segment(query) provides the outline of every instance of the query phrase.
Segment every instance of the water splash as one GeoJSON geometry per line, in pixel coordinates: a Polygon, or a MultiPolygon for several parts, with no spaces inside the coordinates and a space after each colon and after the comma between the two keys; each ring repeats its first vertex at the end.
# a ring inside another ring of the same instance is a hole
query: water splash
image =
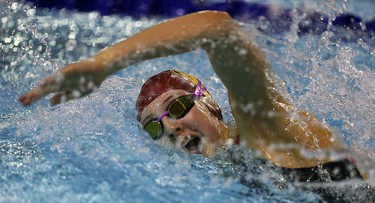
{"type": "MultiPolygon", "coordinates": [[[[112,16],[102,17],[96,13],[88,14],[41,10],[23,4],[0,2],[4,6],[0,17],[2,38],[0,55],[1,61],[0,90],[3,100],[0,110],[0,168],[2,185],[0,189],[1,201],[36,201],[40,202],[55,201],[69,202],[106,201],[115,202],[130,199],[142,201],[169,201],[268,202],[282,200],[293,202],[315,202],[322,198],[310,191],[301,192],[300,187],[290,183],[272,166],[258,159],[249,151],[240,149],[210,161],[199,156],[191,156],[169,149],[160,148],[145,136],[135,118],[134,102],[142,81],[152,75],[165,69],[177,69],[197,75],[207,86],[222,108],[227,120],[231,120],[230,109],[225,97],[226,91],[210,68],[200,68],[210,66],[206,56],[200,50],[184,55],[137,64],[109,79],[93,94],[82,99],[54,107],[48,106],[45,100],[25,110],[16,101],[17,97],[40,79],[68,63],[88,57],[103,48],[155,23],[158,19],[135,20],[125,17],[112,16]]],[[[336,129],[349,145],[356,146],[358,152],[366,153],[363,149],[374,152],[374,66],[374,47],[370,40],[344,41],[334,36],[330,30],[318,36],[310,35],[298,36],[296,26],[288,32],[278,35],[258,34],[259,44],[266,52],[278,76],[282,79],[291,98],[297,105],[310,110],[336,129]]],[[[323,6],[317,5],[310,9],[321,9],[330,8],[332,20],[336,14],[348,9],[345,2],[340,7],[333,7],[332,0],[323,6]]],[[[301,19],[297,11],[293,19],[297,25],[301,19]]],[[[294,7],[298,5],[297,1],[287,1],[287,5],[294,7]]],[[[332,191],[341,191],[333,185],[332,191]]]]}

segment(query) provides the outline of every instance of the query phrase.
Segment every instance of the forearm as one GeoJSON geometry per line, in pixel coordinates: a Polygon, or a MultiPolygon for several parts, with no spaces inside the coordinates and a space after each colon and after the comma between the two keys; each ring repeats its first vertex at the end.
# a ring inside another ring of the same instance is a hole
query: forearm
{"type": "Polygon", "coordinates": [[[119,70],[135,63],[150,59],[187,52],[198,48],[204,46],[204,44],[226,35],[235,25],[230,17],[226,13],[209,11],[207,12],[200,12],[169,20],[149,28],[115,45],[104,50],[92,58],[97,63],[101,63],[101,65],[107,68],[108,74],[111,74],[119,70]]]}

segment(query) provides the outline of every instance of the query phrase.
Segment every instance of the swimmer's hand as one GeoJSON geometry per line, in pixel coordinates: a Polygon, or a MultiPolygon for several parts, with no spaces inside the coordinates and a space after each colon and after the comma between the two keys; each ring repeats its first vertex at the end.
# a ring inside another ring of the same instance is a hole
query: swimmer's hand
{"type": "Polygon", "coordinates": [[[25,106],[27,106],[50,93],[55,93],[55,95],[51,98],[50,102],[52,105],[56,105],[66,101],[82,97],[89,94],[94,90],[97,89],[107,76],[105,69],[98,64],[92,61],[86,60],[88,61],[82,61],[77,63],[71,64],[57,71],[50,76],[42,80],[38,86],[19,98],[19,101],[25,106]]]}

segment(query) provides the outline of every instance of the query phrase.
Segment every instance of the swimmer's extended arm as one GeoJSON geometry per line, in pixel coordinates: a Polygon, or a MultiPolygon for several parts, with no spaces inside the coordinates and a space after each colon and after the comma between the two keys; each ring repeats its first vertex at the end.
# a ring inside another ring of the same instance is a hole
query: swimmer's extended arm
{"type": "Polygon", "coordinates": [[[105,78],[119,70],[125,68],[129,65],[149,59],[190,51],[203,46],[208,41],[227,36],[230,29],[235,30],[235,25],[228,14],[221,12],[206,11],[192,14],[170,20],[164,22],[149,28],[117,44],[106,49],[89,59],[69,65],[59,70],[41,82],[39,86],[27,93],[19,99],[24,105],[28,105],[48,94],[56,93],[51,102],[55,104],[71,99],[78,98],[88,94],[94,89],[98,87],[105,78]]]}
{"type": "MultiPolygon", "coordinates": [[[[57,104],[63,101],[80,97],[90,93],[94,89],[98,87],[105,78],[117,71],[135,63],[150,59],[187,52],[202,47],[213,57],[211,61],[215,69],[230,91],[237,95],[241,94],[238,90],[246,90],[243,88],[236,88],[239,84],[237,76],[249,79],[256,78],[261,81],[264,80],[264,68],[266,64],[261,53],[247,60],[252,62],[252,70],[258,69],[258,72],[252,72],[252,77],[248,78],[248,74],[242,74],[243,71],[235,72],[227,67],[232,60],[226,60],[233,56],[233,60],[238,60],[238,52],[228,55],[226,50],[221,53],[217,53],[212,50],[217,50],[220,52],[221,47],[233,46],[233,39],[237,43],[242,43],[246,41],[236,40],[239,29],[237,25],[226,12],[207,11],[191,14],[166,21],[151,27],[115,45],[103,50],[93,57],[83,61],[71,64],[57,71],[49,77],[44,79],[37,87],[20,98],[20,100],[24,105],[28,105],[46,95],[52,93],[56,94],[52,99],[52,103],[57,104]]],[[[260,96],[264,96],[264,93],[258,94],[256,90],[260,90],[254,84],[250,90],[253,97],[260,96]]],[[[253,51],[257,52],[257,48],[253,47],[253,51]]],[[[247,55],[240,58],[248,57],[247,55]]]]}

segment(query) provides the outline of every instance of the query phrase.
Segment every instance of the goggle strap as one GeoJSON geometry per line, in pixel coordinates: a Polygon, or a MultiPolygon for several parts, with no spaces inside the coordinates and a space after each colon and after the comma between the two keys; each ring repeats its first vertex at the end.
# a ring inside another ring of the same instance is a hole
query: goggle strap
{"type": "Polygon", "coordinates": [[[169,111],[167,111],[163,113],[156,121],[160,123],[160,121],[161,121],[163,117],[167,116],[169,113],[169,111]]]}
{"type": "Polygon", "coordinates": [[[200,80],[198,80],[198,82],[195,92],[193,94],[195,98],[199,98],[207,91],[206,87],[202,87],[202,84],[200,80]]]}

